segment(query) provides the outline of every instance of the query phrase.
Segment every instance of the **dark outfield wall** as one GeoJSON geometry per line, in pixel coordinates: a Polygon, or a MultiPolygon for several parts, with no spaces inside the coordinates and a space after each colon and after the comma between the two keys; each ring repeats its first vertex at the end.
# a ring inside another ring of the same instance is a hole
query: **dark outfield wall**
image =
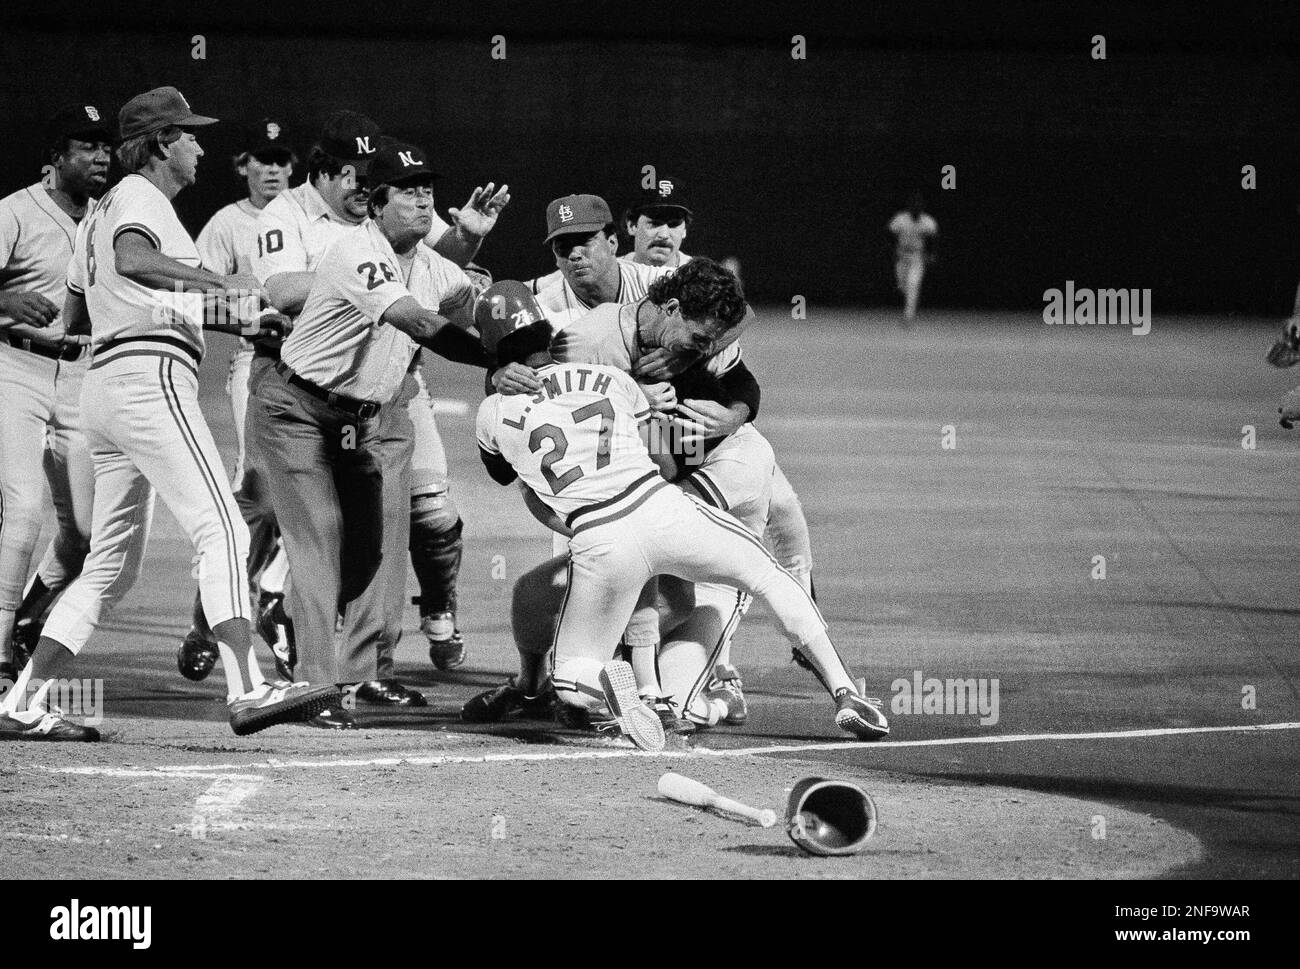
{"type": "MultiPolygon", "coordinates": [[[[941,258],[927,282],[927,302],[961,306],[1040,306],[1043,289],[1055,286],[1151,287],[1156,311],[1288,313],[1300,272],[1297,71],[1292,49],[1276,25],[1185,25],[1184,34],[1167,22],[1078,17],[1067,23],[1011,16],[1004,24],[919,17],[896,24],[773,14],[769,8],[692,24],[690,7],[648,19],[634,4],[529,5],[529,17],[485,4],[479,17],[424,14],[396,31],[358,22],[352,35],[282,7],[227,6],[206,21],[132,7],[119,15],[98,7],[97,21],[76,18],[67,5],[10,17],[0,42],[0,106],[6,130],[0,185],[5,192],[39,178],[40,119],[55,105],[84,99],[114,105],[153,85],[175,83],[198,111],[236,120],[278,111],[299,122],[303,144],[328,110],[344,106],[367,111],[389,131],[427,146],[447,178],[439,190],[439,208],[461,203],[477,178],[509,181],[515,200],[481,258],[501,277],[534,275],[551,265],[541,243],[545,202],[571,191],[598,191],[618,209],[649,164],[686,181],[699,218],[687,251],[740,257],[755,300],[880,303],[894,300],[884,224],[916,185],[923,188],[943,232],[941,258]],[[807,60],[791,59],[790,36],[802,29],[808,40],[807,60]],[[1107,60],[1089,57],[1094,33],[1107,34],[1107,60]],[[1258,189],[1242,190],[1242,165],[1255,165],[1258,189]],[[939,188],[944,165],[956,166],[956,190],[939,188]],[[494,33],[506,37],[506,59],[490,57],[494,33]],[[205,60],[192,57],[195,33],[205,36],[205,60]],[[570,8],[586,18],[566,30],[570,8]]],[[[205,132],[200,182],[177,202],[192,229],[239,189],[227,166],[228,134],[205,132]]]]}

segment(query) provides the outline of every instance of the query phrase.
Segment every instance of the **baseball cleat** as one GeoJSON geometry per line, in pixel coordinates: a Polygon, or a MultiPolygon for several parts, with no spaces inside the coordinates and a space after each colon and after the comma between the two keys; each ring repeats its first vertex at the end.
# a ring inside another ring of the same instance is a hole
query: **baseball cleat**
{"type": "Polygon", "coordinates": [[[284,597],[282,593],[264,593],[260,597],[256,627],[259,634],[272,651],[278,675],[284,680],[292,681],[297,658],[292,621],[284,610],[284,597]]]}
{"type": "Polygon", "coordinates": [[[653,709],[663,725],[666,737],[686,740],[696,732],[696,724],[678,715],[677,704],[669,697],[658,697],[653,700],[653,709]]]}
{"type": "Polygon", "coordinates": [[[455,625],[454,615],[448,611],[422,617],[421,630],[428,640],[430,658],[437,669],[444,671],[460,666],[465,660],[466,648],[462,635],[455,625]]]}
{"type": "Polygon", "coordinates": [[[341,691],[334,685],[313,686],[307,683],[291,683],[280,681],[262,687],[228,703],[230,726],[236,735],[242,736],[254,733],[276,724],[305,722],[327,708],[339,708],[342,700],[341,691]]]}
{"type": "Polygon", "coordinates": [[[202,681],[209,675],[215,666],[219,655],[217,644],[204,639],[197,631],[192,628],[177,651],[177,666],[180,673],[186,678],[193,681],[202,681]]]}
{"type": "Polygon", "coordinates": [[[887,736],[889,732],[888,722],[881,709],[882,700],[874,698],[864,698],[857,695],[847,688],[842,688],[836,692],[834,697],[837,707],[835,722],[839,728],[863,740],[875,740],[887,736]]]}
{"type": "Polygon", "coordinates": [[[35,711],[21,717],[9,714],[0,714],[0,741],[93,742],[100,741],[100,734],[95,728],[78,725],[53,713],[35,711]]]}
{"type": "Polygon", "coordinates": [[[718,664],[704,694],[706,701],[720,701],[725,705],[727,713],[718,721],[723,724],[736,726],[743,725],[748,719],[747,703],[743,691],[743,684],[737,668],[726,664],[718,664]]]}
{"type": "Polygon", "coordinates": [[[517,687],[513,677],[508,683],[476,695],[464,704],[461,711],[461,720],[471,723],[496,723],[516,713],[530,719],[548,719],[553,715],[554,697],[548,689],[536,696],[530,697],[517,687]]]}
{"type": "Polygon", "coordinates": [[[663,724],[652,706],[639,695],[634,673],[630,663],[615,660],[604,664],[599,675],[599,679],[607,704],[617,721],[619,729],[638,748],[649,751],[658,751],[664,748],[666,740],[663,724]]]}

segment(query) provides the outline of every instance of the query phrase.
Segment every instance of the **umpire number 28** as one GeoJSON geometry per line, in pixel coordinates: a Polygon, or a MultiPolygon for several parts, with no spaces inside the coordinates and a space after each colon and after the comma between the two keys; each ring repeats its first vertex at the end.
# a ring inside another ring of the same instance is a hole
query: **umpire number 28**
{"type": "MultiPolygon", "coordinates": [[[[553,465],[564,458],[569,448],[569,441],[563,429],[556,425],[547,423],[534,429],[529,436],[529,447],[531,452],[538,452],[547,440],[553,445],[541,462],[541,471],[555,496],[585,475],[583,470],[578,464],[558,476],[553,470],[553,465]]],[[[600,470],[610,463],[610,444],[615,415],[611,402],[606,398],[573,410],[571,417],[575,425],[597,417],[601,420],[596,450],[595,470],[600,470]]]]}

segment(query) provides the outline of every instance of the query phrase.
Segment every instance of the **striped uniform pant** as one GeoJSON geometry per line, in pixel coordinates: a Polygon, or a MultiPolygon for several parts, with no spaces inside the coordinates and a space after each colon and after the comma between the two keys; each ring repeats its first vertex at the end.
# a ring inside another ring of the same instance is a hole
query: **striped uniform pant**
{"type": "MultiPolygon", "coordinates": [[[[691,582],[721,584],[765,601],[791,643],[800,647],[822,635],[827,627],[816,606],[794,577],[780,567],[761,542],[731,515],[715,509],[656,478],[648,476],[617,499],[594,511],[580,511],[570,518],[575,533],[570,541],[569,581],[555,637],[554,662],[558,671],[568,659],[607,660],[625,627],[645,583],[654,575],[672,575],[691,582]]],[[[690,709],[713,667],[707,664],[683,695],[673,695],[684,711],[690,709]]],[[[565,686],[557,676],[556,687],[565,686]]]]}
{"type": "Polygon", "coordinates": [[[48,619],[44,633],[77,654],[105,614],[129,590],[139,576],[149,536],[156,496],[160,496],[193,544],[202,604],[212,626],[249,615],[246,570],[249,535],[234,499],[219,454],[198,404],[198,352],[176,340],[130,340],[97,352],[84,382],[82,398],[83,429],[93,460],[95,483],[89,554],[80,577],[69,586],[48,619]]]}

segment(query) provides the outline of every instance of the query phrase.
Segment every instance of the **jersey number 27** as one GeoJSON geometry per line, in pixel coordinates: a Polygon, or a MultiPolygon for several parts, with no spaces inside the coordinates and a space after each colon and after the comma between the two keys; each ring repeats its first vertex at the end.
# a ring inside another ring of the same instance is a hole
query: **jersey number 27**
{"type": "MultiPolygon", "coordinates": [[[[559,476],[554,473],[553,465],[564,458],[569,448],[569,441],[563,429],[556,425],[547,423],[534,429],[529,436],[529,450],[534,453],[540,450],[544,442],[550,441],[553,447],[541,460],[541,471],[554,495],[558,495],[566,488],[584,476],[583,468],[577,464],[559,476]]],[[[575,425],[599,416],[602,424],[597,439],[595,469],[599,470],[610,464],[610,447],[615,414],[611,403],[607,398],[576,409],[570,414],[575,425]]]]}

